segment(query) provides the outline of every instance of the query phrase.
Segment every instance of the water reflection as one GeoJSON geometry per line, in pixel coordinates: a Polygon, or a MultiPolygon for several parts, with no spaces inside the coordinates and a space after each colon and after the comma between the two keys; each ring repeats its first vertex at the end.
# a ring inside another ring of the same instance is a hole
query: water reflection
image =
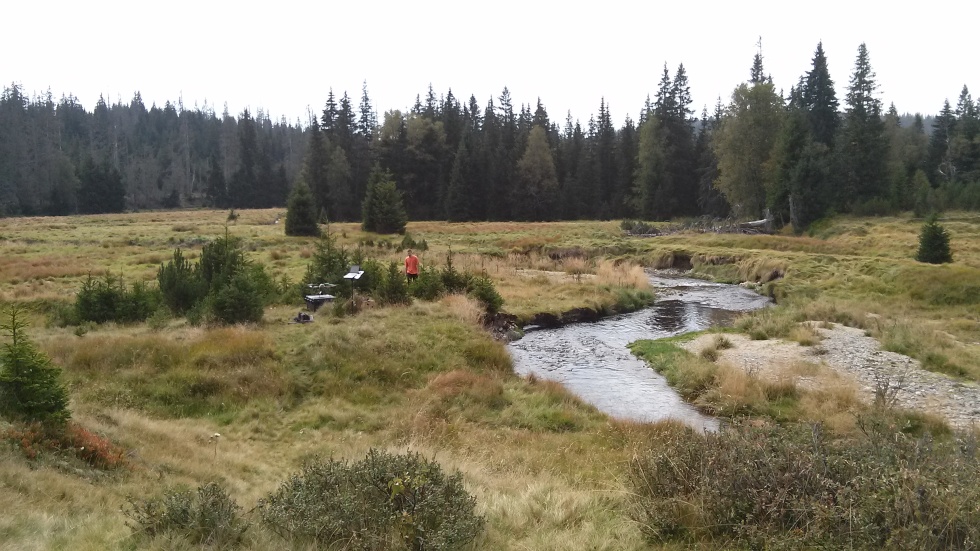
{"type": "Polygon", "coordinates": [[[651,315],[646,322],[652,331],[670,334],[677,334],[695,331],[711,326],[731,326],[738,312],[703,305],[699,303],[676,299],[664,299],[651,307],[651,315]]]}
{"type": "Polygon", "coordinates": [[[635,340],[659,338],[731,323],[738,313],[766,306],[768,299],[741,287],[712,283],[693,279],[654,274],[650,279],[662,298],[649,308],[630,314],[612,317],[597,322],[531,331],[524,338],[509,345],[517,373],[557,381],[582,398],[613,417],[643,421],[675,418],[697,428],[716,430],[718,421],[701,414],[677,395],[660,375],[630,353],[626,346],[635,340]]]}

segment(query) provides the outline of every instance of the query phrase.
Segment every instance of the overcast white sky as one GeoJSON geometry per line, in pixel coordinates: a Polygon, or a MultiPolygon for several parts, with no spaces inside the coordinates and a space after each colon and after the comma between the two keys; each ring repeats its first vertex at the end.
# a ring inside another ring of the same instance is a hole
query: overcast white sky
{"type": "Polygon", "coordinates": [[[553,121],[563,122],[568,111],[584,125],[605,98],[617,127],[629,114],[635,121],[646,97],[654,95],[665,61],[672,75],[679,63],[685,64],[696,110],[712,109],[719,95],[726,104],[735,85],[746,80],[761,35],[765,68],[778,87],[787,91],[810,66],[815,46],[822,40],[842,105],[859,43],[866,42],[885,106],[893,102],[900,112],[937,113],[947,97],[954,104],[964,84],[980,97],[980,65],[976,61],[976,30],[980,9],[975,2],[942,0],[908,3],[830,0],[821,2],[763,1],[704,1],[668,2],[612,0],[593,2],[493,1],[489,2],[360,0],[343,2],[286,0],[266,3],[189,0],[146,2],[97,0],[58,2],[19,2],[3,6],[0,84],[20,83],[28,95],[50,89],[57,99],[71,92],[91,111],[101,93],[111,103],[129,101],[138,89],[147,105],[182,99],[187,108],[207,102],[220,113],[225,103],[234,115],[246,107],[294,122],[309,110],[321,112],[331,86],[339,98],[347,90],[356,108],[364,81],[376,111],[408,108],[432,85],[438,95],[450,89],[463,102],[473,93],[482,107],[507,85],[517,106],[542,101],[553,121]]]}

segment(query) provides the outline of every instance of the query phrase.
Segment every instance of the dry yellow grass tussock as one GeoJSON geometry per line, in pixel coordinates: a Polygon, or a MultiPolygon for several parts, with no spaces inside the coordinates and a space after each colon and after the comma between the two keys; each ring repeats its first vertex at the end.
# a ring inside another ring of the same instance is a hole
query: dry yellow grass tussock
{"type": "Polygon", "coordinates": [[[426,393],[441,398],[449,398],[464,394],[479,399],[490,399],[501,396],[503,392],[503,386],[500,381],[483,374],[479,374],[464,370],[454,370],[449,372],[438,374],[429,382],[425,389],[426,393]]]}
{"type": "Polygon", "coordinates": [[[0,250],[0,283],[10,283],[15,284],[27,281],[53,278],[78,277],[85,275],[97,267],[87,259],[76,257],[56,257],[52,256],[34,257],[27,256],[19,257],[9,254],[5,254],[0,250]]]}
{"type": "Polygon", "coordinates": [[[589,262],[585,258],[574,256],[562,259],[561,266],[562,270],[568,274],[578,278],[583,275],[591,273],[592,269],[589,262]]]}
{"type": "Polygon", "coordinates": [[[628,261],[616,261],[603,260],[598,263],[597,270],[597,280],[599,284],[612,285],[622,287],[628,287],[642,290],[650,288],[650,283],[647,275],[642,266],[628,261]]]}
{"type": "Polygon", "coordinates": [[[798,342],[801,346],[813,346],[820,342],[821,338],[820,334],[816,331],[813,323],[801,323],[796,325],[789,331],[788,338],[790,340],[798,342]]]}
{"type": "Polygon", "coordinates": [[[737,263],[739,276],[742,281],[746,281],[758,283],[766,283],[781,278],[785,276],[788,268],[788,262],[782,259],[764,258],[753,258],[740,261],[737,263]]]}
{"type": "Polygon", "coordinates": [[[440,299],[440,301],[447,309],[453,317],[463,322],[473,324],[479,324],[484,316],[484,310],[481,306],[478,301],[466,295],[455,294],[451,294],[440,299]]]}

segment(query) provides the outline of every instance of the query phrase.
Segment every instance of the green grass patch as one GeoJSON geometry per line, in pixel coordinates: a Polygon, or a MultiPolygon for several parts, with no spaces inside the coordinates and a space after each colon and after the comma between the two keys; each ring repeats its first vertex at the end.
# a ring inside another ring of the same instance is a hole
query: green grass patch
{"type": "Polygon", "coordinates": [[[701,334],[696,333],[655,340],[643,340],[632,343],[629,347],[634,354],[648,362],[650,366],[665,377],[668,383],[682,396],[705,412],[724,418],[745,417],[764,417],[782,422],[800,419],[800,393],[794,384],[759,380],[738,369],[719,367],[710,354],[694,355],[677,345],[701,334]]]}
{"type": "Polygon", "coordinates": [[[572,395],[559,384],[551,382],[532,379],[530,382],[521,382],[506,386],[504,396],[508,403],[507,407],[499,411],[499,414],[488,420],[494,425],[526,430],[534,432],[561,433],[593,430],[605,422],[605,416],[572,395]]]}
{"type": "Polygon", "coordinates": [[[682,336],[656,340],[641,340],[630,344],[629,348],[634,354],[648,362],[652,368],[665,377],[670,385],[689,401],[695,401],[711,388],[714,382],[718,367],[712,362],[696,356],[676,345],[683,340],[694,338],[691,334],[682,336]]]}

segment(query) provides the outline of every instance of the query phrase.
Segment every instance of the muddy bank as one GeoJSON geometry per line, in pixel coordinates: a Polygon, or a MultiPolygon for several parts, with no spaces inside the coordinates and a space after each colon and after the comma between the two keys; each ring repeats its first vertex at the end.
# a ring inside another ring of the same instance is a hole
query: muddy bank
{"type": "Polygon", "coordinates": [[[657,301],[653,297],[651,300],[630,305],[614,305],[603,308],[593,308],[585,307],[575,308],[558,314],[547,312],[538,313],[523,321],[514,315],[505,313],[498,313],[485,324],[497,339],[509,342],[522,338],[527,331],[543,329],[553,329],[572,324],[595,322],[613,316],[631,313],[650,307],[657,301]]]}

